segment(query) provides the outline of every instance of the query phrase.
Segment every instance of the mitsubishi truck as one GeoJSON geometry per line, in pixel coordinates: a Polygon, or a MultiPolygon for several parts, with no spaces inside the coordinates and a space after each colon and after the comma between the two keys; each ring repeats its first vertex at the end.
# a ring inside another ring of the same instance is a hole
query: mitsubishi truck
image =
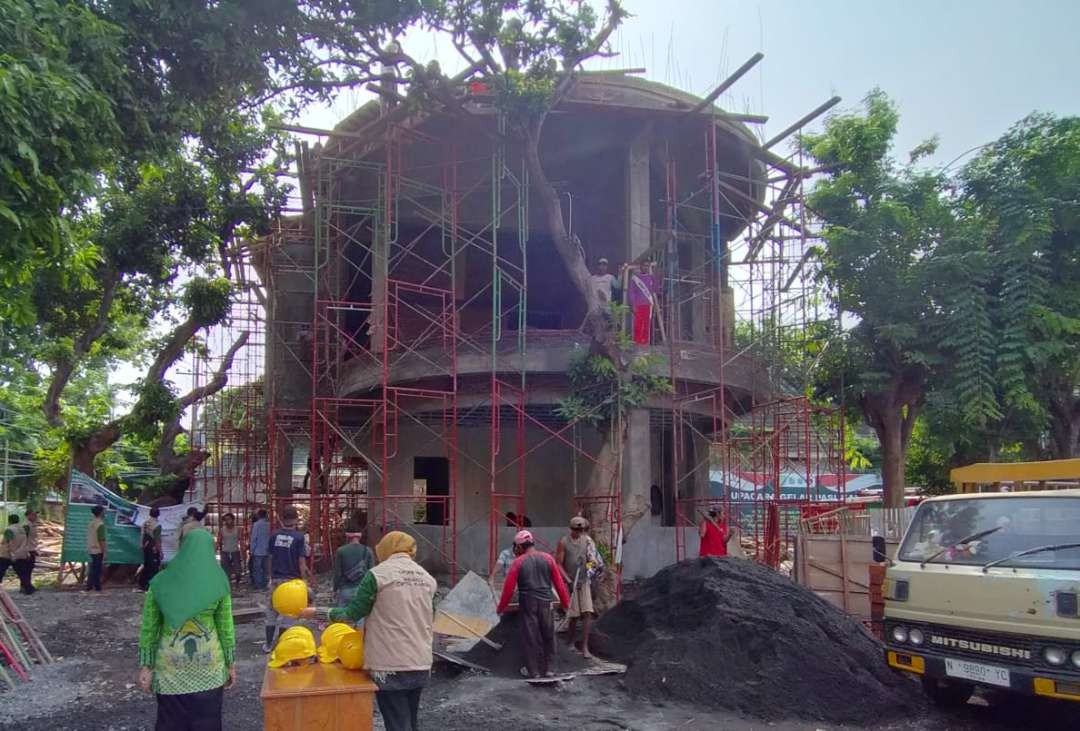
{"type": "Polygon", "coordinates": [[[1014,465],[975,465],[953,471],[960,493],[927,499],[918,506],[885,576],[885,656],[889,666],[918,675],[927,694],[939,705],[965,704],[977,687],[1080,702],[1080,489],[1071,489],[1061,476],[1080,477],[1080,460],[1062,460],[1057,463],[1022,463],[1014,465]],[[1060,485],[1064,489],[1027,489],[1060,485]],[[978,492],[987,485],[998,492],[978,492]]]}

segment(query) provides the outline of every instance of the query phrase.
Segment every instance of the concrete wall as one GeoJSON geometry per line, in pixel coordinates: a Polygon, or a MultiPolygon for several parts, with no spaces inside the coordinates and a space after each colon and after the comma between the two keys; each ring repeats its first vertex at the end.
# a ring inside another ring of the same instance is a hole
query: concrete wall
{"type": "MultiPolygon", "coordinates": [[[[653,527],[643,520],[634,529],[623,547],[623,581],[632,581],[648,578],[676,560],[675,528],[653,527]]],[[[459,529],[457,536],[457,560],[460,576],[469,570],[486,577],[489,564],[488,527],[485,523],[468,525],[459,529]]],[[[418,560],[430,571],[437,574],[448,574],[448,565],[442,553],[444,542],[442,531],[438,526],[415,525],[404,529],[418,540],[418,560]]],[[[540,549],[554,553],[557,542],[569,530],[562,526],[534,526],[531,530],[540,549]]],[[[699,549],[699,541],[696,528],[683,528],[687,556],[696,556],[699,549]]],[[[499,537],[498,550],[510,546],[516,529],[503,527],[498,529],[499,537]]]]}
{"type": "MultiPolygon", "coordinates": [[[[535,525],[561,525],[571,516],[576,484],[579,491],[585,485],[594,468],[593,463],[538,428],[530,426],[525,433],[525,513],[535,525]]],[[[486,426],[458,426],[456,461],[457,522],[460,528],[479,521],[486,527],[490,506],[490,430],[486,426]]],[[[448,453],[444,444],[422,425],[407,422],[404,416],[400,420],[397,455],[390,460],[388,492],[393,495],[409,495],[413,489],[413,466],[415,457],[443,457],[448,453]]],[[[495,487],[498,493],[517,494],[520,463],[515,460],[517,453],[517,435],[513,425],[504,423],[498,464],[504,469],[495,487]]],[[[598,452],[600,440],[595,430],[583,428],[579,432],[583,448],[590,453],[598,452]]],[[[395,512],[402,516],[411,515],[411,502],[396,502],[395,512]]],[[[512,500],[505,498],[500,506],[503,512],[519,510],[512,500]]]]}

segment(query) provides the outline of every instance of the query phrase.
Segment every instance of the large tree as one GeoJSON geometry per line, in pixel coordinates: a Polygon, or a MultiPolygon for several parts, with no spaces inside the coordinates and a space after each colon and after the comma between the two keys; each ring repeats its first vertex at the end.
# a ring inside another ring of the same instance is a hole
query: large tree
{"type": "Polygon", "coordinates": [[[1029,435],[1037,436],[1044,428],[1048,433],[1049,454],[1059,458],[1080,456],[1080,117],[1060,118],[1034,114],[1018,123],[965,167],[961,175],[964,194],[984,222],[984,255],[989,263],[987,316],[994,324],[988,344],[994,354],[994,375],[999,386],[1002,411],[1028,422],[1029,435]]]}
{"type": "Polygon", "coordinates": [[[823,359],[823,380],[833,395],[858,410],[880,440],[886,505],[897,506],[903,504],[905,456],[916,420],[924,406],[931,380],[941,375],[951,314],[941,300],[943,270],[935,257],[962,248],[965,229],[949,202],[941,175],[918,168],[918,159],[933,149],[932,143],[920,146],[905,164],[898,164],[890,155],[899,117],[893,104],[879,91],[867,96],[863,112],[831,116],[821,134],[803,136],[801,144],[827,172],[811,191],[808,202],[823,222],[822,270],[844,325],[823,359]]]}
{"type": "Polygon", "coordinates": [[[358,81],[357,67],[326,60],[332,49],[352,48],[358,30],[377,22],[388,28],[416,11],[417,2],[357,4],[348,0],[227,0],[193,3],[186,0],[9,0],[0,5],[0,285],[0,316],[8,342],[20,342],[24,368],[49,374],[37,398],[49,429],[67,441],[75,466],[92,472],[95,458],[125,434],[160,437],[157,459],[164,472],[189,472],[201,457],[176,452],[180,410],[224,386],[230,361],[244,336],[222,357],[222,369],[203,387],[178,396],[167,381],[168,370],[194,341],[197,331],[223,321],[236,288],[235,239],[263,228],[283,202],[273,174],[272,138],[261,129],[260,109],[272,99],[292,107],[358,81]],[[130,360],[135,351],[144,369],[131,412],[89,423],[66,417],[78,413],[69,389],[92,368],[130,360]]]}

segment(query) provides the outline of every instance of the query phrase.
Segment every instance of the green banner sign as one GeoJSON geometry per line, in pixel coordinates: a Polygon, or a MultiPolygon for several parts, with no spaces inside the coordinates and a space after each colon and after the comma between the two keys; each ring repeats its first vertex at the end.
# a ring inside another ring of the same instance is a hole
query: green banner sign
{"type": "MultiPolygon", "coordinates": [[[[61,562],[88,563],[87,536],[89,524],[93,517],[91,511],[96,504],[103,507],[106,532],[108,564],[140,564],[143,560],[141,545],[141,526],[149,514],[149,508],[124,499],[80,471],[73,469],[69,488],[61,562]]],[[[166,561],[176,551],[176,535],[183,516],[191,505],[201,508],[201,502],[161,508],[159,520],[163,530],[162,541],[166,561]]]]}

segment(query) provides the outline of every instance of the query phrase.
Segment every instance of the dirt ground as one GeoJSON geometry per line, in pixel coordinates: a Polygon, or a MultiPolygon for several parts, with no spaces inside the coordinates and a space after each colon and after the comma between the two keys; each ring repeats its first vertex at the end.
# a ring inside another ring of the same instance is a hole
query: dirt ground
{"type": "MultiPolygon", "coordinates": [[[[142,594],[117,586],[97,595],[44,589],[30,598],[12,594],[57,660],[54,665],[34,668],[34,682],[19,685],[16,691],[0,691],[0,729],[32,731],[152,729],[156,710],[152,697],[142,694],[136,686],[137,637],[142,594]]],[[[440,668],[423,696],[421,718],[423,727],[443,731],[520,731],[633,729],[643,731],[715,729],[796,731],[853,728],[804,722],[764,722],[689,704],[646,701],[630,697],[617,676],[578,678],[560,687],[533,688],[517,680],[440,668]]],[[[955,729],[961,731],[1043,728],[1080,728],[1080,710],[1062,703],[1011,703],[1004,707],[991,707],[977,701],[950,715],[934,713],[899,724],[871,727],[901,730],[955,729]]],[[[239,669],[237,686],[226,694],[225,727],[231,731],[254,731],[261,728],[262,710],[259,694],[265,658],[261,650],[262,624],[257,622],[237,625],[239,669]]],[[[238,606],[253,605],[250,593],[241,589],[233,599],[238,606]]],[[[376,729],[382,728],[376,715],[376,729]]]]}

